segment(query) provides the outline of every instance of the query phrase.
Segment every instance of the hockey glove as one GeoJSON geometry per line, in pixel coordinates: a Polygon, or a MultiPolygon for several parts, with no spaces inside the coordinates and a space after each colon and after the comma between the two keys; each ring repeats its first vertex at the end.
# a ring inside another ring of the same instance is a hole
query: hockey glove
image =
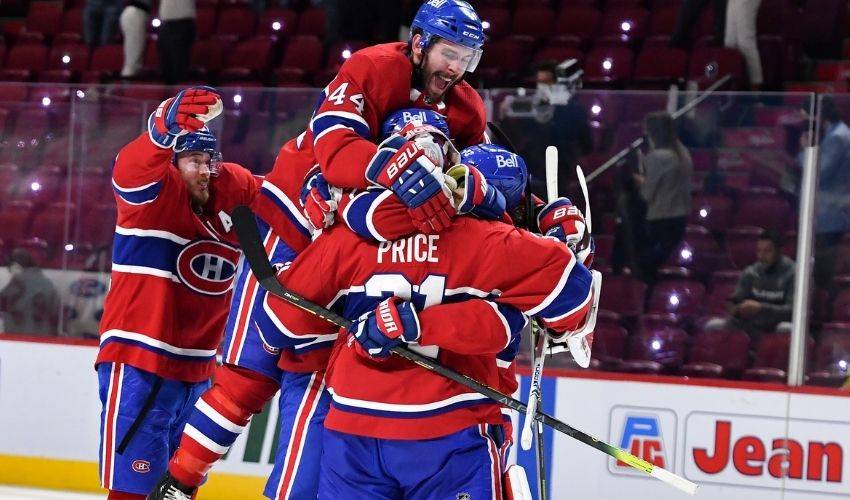
{"type": "Polygon", "coordinates": [[[161,148],[173,148],[177,137],[203,128],[206,122],[218,116],[223,110],[223,105],[220,97],[212,87],[193,87],[180,92],[175,96],[162,102],[150,116],[148,122],[148,129],[151,140],[161,148]]]}
{"type": "Polygon", "coordinates": [[[586,223],[580,210],[572,204],[568,198],[561,197],[549,203],[541,209],[537,216],[538,227],[544,235],[553,237],[565,243],[574,253],[579,261],[589,268],[592,264],[595,250],[595,244],[586,229],[586,223]]]}
{"type": "Polygon", "coordinates": [[[457,214],[471,213],[484,219],[495,220],[502,219],[505,213],[506,200],[503,194],[497,189],[488,183],[483,174],[474,167],[460,164],[451,168],[447,174],[456,180],[458,188],[464,193],[457,206],[457,214]]]}
{"type": "Polygon", "coordinates": [[[431,157],[432,153],[428,151],[427,141],[409,140],[398,134],[393,134],[380,144],[377,152],[367,167],[366,177],[371,183],[390,189],[408,208],[415,224],[420,231],[427,233],[438,232],[450,225],[455,212],[452,202],[452,195],[439,165],[431,157]]]}
{"type": "Polygon", "coordinates": [[[380,359],[388,357],[392,348],[404,342],[413,343],[419,339],[420,333],[418,316],[412,304],[397,297],[390,297],[380,303],[376,309],[361,316],[353,326],[351,332],[358,344],[359,350],[371,357],[380,359]]]}
{"type": "Polygon", "coordinates": [[[304,213],[314,230],[319,230],[330,227],[335,222],[335,213],[342,196],[342,190],[328,184],[318,167],[314,167],[307,174],[300,193],[300,198],[304,213]]]}

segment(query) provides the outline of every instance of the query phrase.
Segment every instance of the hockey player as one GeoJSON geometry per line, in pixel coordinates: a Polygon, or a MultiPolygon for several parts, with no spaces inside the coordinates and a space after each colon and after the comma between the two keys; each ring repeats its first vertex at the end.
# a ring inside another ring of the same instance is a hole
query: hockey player
{"type": "MultiPolygon", "coordinates": [[[[259,412],[281,386],[279,447],[274,469],[265,490],[268,498],[315,498],[318,482],[318,466],[322,422],[330,401],[322,381],[331,339],[282,350],[271,348],[263,339],[257,324],[264,322],[263,304],[266,292],[257,283],[246,264],[241,263],[237,275],[235,291],[226,329],[224,349],[224,365],[217,369],[213,388],[204,394],[189,419],[180,445],[169,465],[169,476],[163,477],[151,499],[161,498],[172,487],[185,493],[199,486],[210,467],[227,451],[253,414],[259,412]],[[222,426],[216,422],[230,422],[222,426]]],[[[383,134],[391,136],[413,120],[419,126],[429,126],[434,135],[448,137],[449,130],[443,117],[436,112],[420,109],[402,109],[391,114],[381,128],[383,134]]],[[[370,217],[378,212],[378,221],[369,224],[383,232],[415,232],[404,205],[394,198],[396,205],[387,204],[388,216],[382,217],[384,209],[377,205],[368,212],[370,217]],[[399,223],[403,228],[391,229],[399,223]]],[[[282,265],[294,259],[295,253],[259,220],[261,231],[272,262],[282,265]]],[[[312,199],[325,205],[337,202],[326,192],[339,190],[323,182],[318,186],[308,181],[301,195],[309,215],[312,199]]],[[[325,214],[320,209],[317,229],[322,227],[322,219],[329,209],[325,207],[325,214]]],[[[524,184],[526,174],[523,167],[517,179],[524,184]]],[[[393,194],[381,188],[380,193],[393,194]]]]}
{"type": "Polygon", "coordinates": [[[147,131],[125,146],[117,155],[113,170],[113,185],[118,211],[113,254],[111,284],[100,325],[100,350],[96,361],[102,406],[100,460],[101,485],[109,491],[109,499],[143,499],[166,466],[192,404],[208,385],[226,316],[231,283],[239,254],[228,215],[234,206],[254,201],[260,184],[249,171],[234,163],[222,163],[215,137],[204,125],[222,111],[221,98],[209,87],[188,88],[162,103],[149,118],[147,131]]]}
{"type": "MultiPolygon", "coordinates": [[[[310,241],[309,227],[301,216],[297,201],[306,173],[317,164],[330,184],[345,189],[362,189],[374,183],[382,183],[400,196],[423,231],[434,232],[449,224],[453,212],[448,191],[437,167],[424,161],[409,161],[405,168],[406,176],[416,175],[414,182],[427,181],[428,188],[414,199],[406,194],[407,184],[388,182],[398,177],[381,176],[378,170],[367,180],[363,169],[377,152],[376,143],[381,123],[392,111],[413,107],[433,110],[444,116],[459,148],[484,142],[486,115],[482,99],[470,85],[463,81],[464,74],[475,69],[480,58],[485,36],[480,18],[467,2],[459,0],[429,0],[419,9],[411,24],[411,36],[408,41],[376,45],[356,52],[344,63],[335,78],[322,91],[307,129],[282,147],[271,172],[266,176],[258,206],[258,214],[288,246],[299,253],[310,241]]],[[[419,137],[405,137],[415,143],[419,137]]],[[[425,154],[417,149],[416,158],[425,154]]]]}
{"type": "MultiPolygon", "coordinates": [[[[362,240],[343,226],[335,225],[319,238],[279,277],[285,286],[314,302],[340,310],[345,317],[359,319],[350,336],[336,343],[326,377],[333,398],[325,424],[318,498],[452,498],[464,492],[473,498],[499,498],[503,465],[498,457],[499,441],[490,434],[503,422],[498,404],[402,359],[388,356],[390,348],[404,342],[423,349],[445,365],[494,387],[501,383],[495,356],[510,342],[504,329],[481,329],[452,320],[439,320],[473,312],[483,314],[492,307],[485,297],[541,317],[546,325],[560,333],[579,329],[592,302],[590,274],[561,241],[532,235],[505,224],[462,216],[439,235],[416,234],[406,238],[378,244],[362,240]],[[334,269],[319,280],[306,277],[306,269],[334,269]]],[[[276,297],[268,296],[267,305],[279,327],[265,337],[274,346],[336,334],[334,327],[276,297]]]]}

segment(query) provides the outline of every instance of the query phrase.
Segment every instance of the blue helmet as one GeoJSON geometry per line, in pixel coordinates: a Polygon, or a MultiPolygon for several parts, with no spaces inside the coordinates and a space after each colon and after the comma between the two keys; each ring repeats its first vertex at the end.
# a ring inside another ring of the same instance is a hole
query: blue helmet
{"type": "Polygon", "coordinates": [[[218,150],[216,136],[205,125],[202,129],[180,136],[176,139],[174,149],[175,153],[188,152],[202,152],[210,154],[210,163],[209,168],[212,175],[216,175],[222,159],[222,155],[218,150]]]}
{"type": "Polygon", "coordinates": [[[474,71],[481,56],[481,51],[485,38],[482,22],[475,10],[467,1],[459,0],[429,0],[420,7],[411,24],[411,33],[415,34],[419,30],[423,39],[419,45],[423,48],[429,47],[434,41],[434,36],[473,50],[473,56],[467,65],[466,71],[474,71]]]}
{"type": "Polygon", "coordinates": [[[527,168],[523,158],[501,146],[493,144],[480,144],[463,149],[461,153],[461,163],[476,167],[491,185],[496,187],[506,198],[506,210],[511,210],[519,204],[524,192],[528,177],[527,168]]]}
{"type": "Polygon", "coordinates": [[[414,108],[406,108],[395,111],[386,118],[381,127],[381,133],[382,139],[400,130],[408,123],[412,121],[417,120],[426,125],[430,125],[438,129],[448,138],[450,135],[448,126],[445,117],[434,111],[426,109],[414,108]]]}

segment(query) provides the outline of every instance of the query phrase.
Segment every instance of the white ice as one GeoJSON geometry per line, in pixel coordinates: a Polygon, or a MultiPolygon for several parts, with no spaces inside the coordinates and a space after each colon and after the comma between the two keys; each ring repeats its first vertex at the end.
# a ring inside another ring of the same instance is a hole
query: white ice
{"type": "Polygon", "coordinates": [[[103,500],[106,495],[76,493],[59,491],[17,487],[4,486],[0,486],[0,500],[103,500]]]}

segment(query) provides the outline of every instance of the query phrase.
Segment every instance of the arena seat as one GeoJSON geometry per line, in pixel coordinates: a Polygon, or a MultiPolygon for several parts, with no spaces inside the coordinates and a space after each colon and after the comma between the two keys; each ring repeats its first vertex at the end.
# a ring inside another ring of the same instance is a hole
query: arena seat
{"type": "Polygon", "coordinates": [[[600,300],[600,308],[615,311],[624,316],[637,316],[643,312],[645,296],[647,288],[646,284],[631,276],[619,275],[613,276],[605,276],[604,281],[605,285],[602,290],[602,294],[600,300]]]}
{"type": "Polygon", "coordinates": [[[658,282],[653,290],[649,301],[648,312],[672,313],[684,317],[690,317],[696,315],[702,305],[705,294],[705,288],[703,284],[693,279],[671,279],[658,282]]]}
{"type": "Polygon", "coordinates": [[[735,377],[740,376],[747,367],[750,340],[745,332],[733,330],[702,332],[697,334],[691,347],[688,362],[680,370],[681,375],[696,377],[735,377]]]}
{"type": "Polygon", "coordinates": [[[667,371],[674,371],[682,365],[685,358],[688,333],[678,328],[666,327],[644,332],[639,332],[631,336],[628,352],[628,360],[639,361],[652,361],[658,363],[667,371]]]}

